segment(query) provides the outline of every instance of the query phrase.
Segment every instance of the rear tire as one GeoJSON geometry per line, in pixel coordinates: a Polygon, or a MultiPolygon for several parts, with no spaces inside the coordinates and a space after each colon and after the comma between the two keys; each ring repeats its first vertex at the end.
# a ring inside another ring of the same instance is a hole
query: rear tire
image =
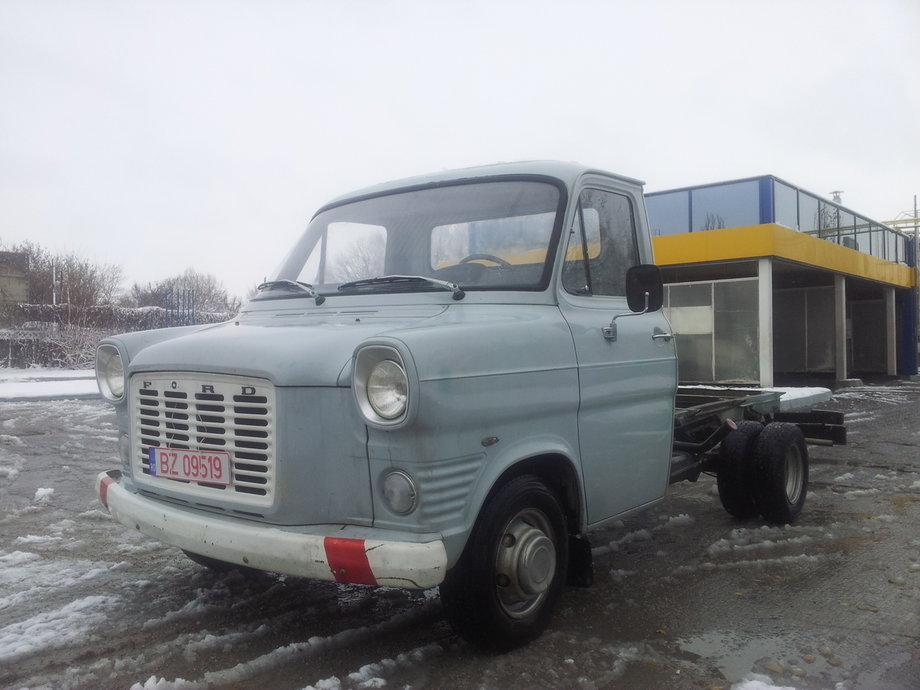
{"type": "Polygon", "coordinates": [[[481,511],[458,564],[450,570],[440,588],[445,613],[455,631],[468,642],[488,651],[507,651],[536,639],[547,626],[565,583],[568,558],[568,538],[565,519],[559,500],[538,477],[526,475],[512,479],[494,491],[481,511]]]}
{"type": "Polygon", "coordinates": [[[803,434],[796,424],[775,422],[767,425],[756,439],[754,445],[754,456],[757,467],[756,480],[753,486],[755,502],[759,511],[766,521],[779,524],[788,524],[795,521],[802,509],[806,498],[808,483],[808,453],[803,434]]]}
{"type": "Polygon", "coordinates": [[[756,517],[760,513],[755,501],[751,480],[751,476],[755,469],[752,451],[756,439],[764,428],[762,424],[752,421],[743,421],[721,442],[717,484],[720,500],[725,510],[733,517],[744,520],[756,517]]]}

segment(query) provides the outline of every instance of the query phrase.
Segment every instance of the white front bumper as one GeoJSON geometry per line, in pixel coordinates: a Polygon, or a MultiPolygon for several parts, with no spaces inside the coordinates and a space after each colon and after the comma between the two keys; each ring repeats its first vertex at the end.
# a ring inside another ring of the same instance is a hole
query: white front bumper
{"type": "Polygon", "coordinates": [[[99,498],[116,520],[153,538],[188,551],[237,565],[313,579],[415,589],[425,589],[441,584],[446,573],[447,558],[443,541],[437,540],[422,543],[361,538],[354,527],[335,525],[311,525],[311,533],[305,533],[297,528],[272,526],[190,510],[153,500],[126,490],[118,480],[120,471],[111,471],[99,474],[96,483],[99,498]]]}

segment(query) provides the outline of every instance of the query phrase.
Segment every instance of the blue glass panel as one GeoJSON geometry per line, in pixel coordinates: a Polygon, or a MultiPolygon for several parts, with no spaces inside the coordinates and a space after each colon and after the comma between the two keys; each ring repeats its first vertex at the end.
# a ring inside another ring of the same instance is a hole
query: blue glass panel
{"type": "Polygon", "coordinates": [[[817,198],[806,193],[799,191],[799,231],[811,233],[815,231],[819,228],[819,204],[817,198]]]}
{"type": "Polygon", "coordinates": [[[760,201],[759,184],[756,179],[743,182],[717,185],[692,190],[692,215],[691,226],[694,231],[708,230],[760,224],[760,201]]]}
{"type": "Polygon", "coordinates": [[[876,224],[871,224],[871,249],[870,253],[874,256],[882,259],[886,258],[885,243],[884,239],[885,233],[884,229],[880,226],[876,224]]]}
{"type": "Polygon", "coordinates": [[[832,204],[823,201],[819,201],[817,227],[820,237],[837,242],[838,218],[838,208],[832,204]]]}
{"type": "Polygon", "coordinates": [[[772,177],[762,177],[757,180],[758,184],[759,204],[759,223],[770,223],[774,222],[774,206],[772,177]]]}
{"type": "Polygon", "coordinates": [[[837,212],[838,222],[838,242],[843,245],[852,249],[857,249],[855,234],[855,220],[853,214],[838,208],[837,212]]]}
{"type": "Polygon", "coordinates": [[[650,195],[646,197],[646,203],[651,234],[656,236],[686,233],[690,231],[689,191],[678,191],[669,193],[650,195]]]}
{"type": "Polygon", "coordinates": [[[898,249],[898,235],[891,231],[886,231],[886,236],[885,240],[886,246],[886,260],[893,262],[898,262],[899,258],[898,249]]]}
{"type": "Polygon", "coordinates": [[[799,229],[798,219],[797,194],[795,189],[775,180],[773,186],[774,210],[774,222],[792,229],[799,229]]]}

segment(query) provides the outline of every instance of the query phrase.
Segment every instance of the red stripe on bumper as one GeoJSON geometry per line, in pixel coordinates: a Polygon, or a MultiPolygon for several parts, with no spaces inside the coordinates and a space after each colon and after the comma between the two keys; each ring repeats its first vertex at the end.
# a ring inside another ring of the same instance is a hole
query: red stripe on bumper
{"type": "Polygon", "coordinates": [[[362,584],[377,585],[376,579],[369,564],[366,553],[364,540],[343,538],[325,537],[324,546],[328,563],[336,581],[362,584]]]}
{"type": "Polygon", "coordinates": [[[110,477],[105,477],[100,481],[99,488],[99,499],[108,510],[107,495],[109,486],[114,483],[114,479],[110,477]]]}

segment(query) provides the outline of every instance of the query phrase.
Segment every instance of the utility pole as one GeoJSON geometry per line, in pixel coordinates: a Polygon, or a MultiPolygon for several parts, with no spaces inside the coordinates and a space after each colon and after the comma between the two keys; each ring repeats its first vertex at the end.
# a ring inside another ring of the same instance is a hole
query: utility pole
{"type": "MultiPolygon", "coordinates": [[[[917,338],[915,345],[920,356],[920,227],[918,224],[918,198],[916,193],[914,199],[913,217],[915,274],[915,308],[916,325],[915,335],[917,338]]],[[[920,366],[918,366],[918,373],[920,373],[920,366]]]]}

